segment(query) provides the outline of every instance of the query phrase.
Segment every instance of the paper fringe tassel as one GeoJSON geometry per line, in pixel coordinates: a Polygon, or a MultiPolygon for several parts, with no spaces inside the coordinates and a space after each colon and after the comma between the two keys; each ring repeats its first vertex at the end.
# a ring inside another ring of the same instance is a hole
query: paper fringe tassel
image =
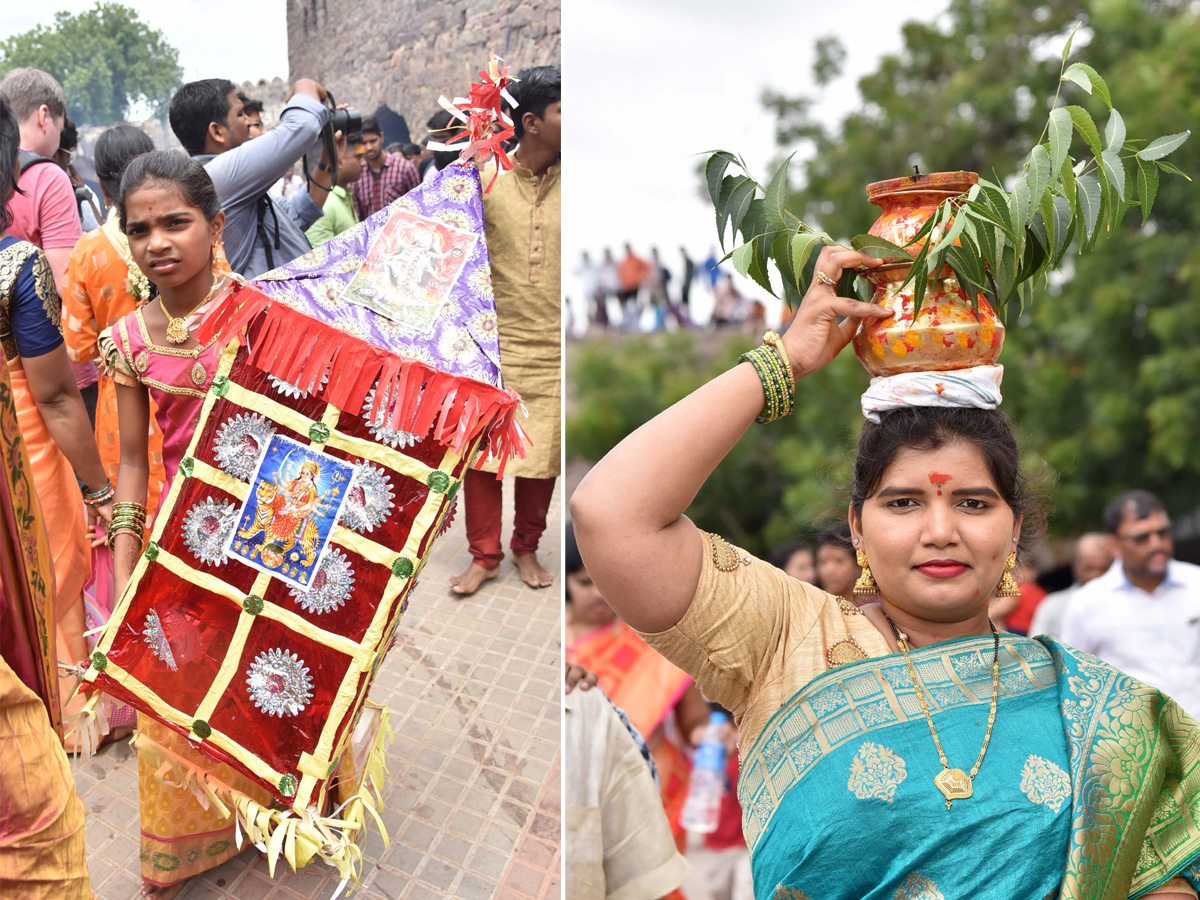
{"type": "MultiPolygon", "coordinates": [[[[73,733],[76,744],[76,751],[68,754],[73,756],[72,764],[73,768],[86,762],[95,756],[101,739],[111,731],[105,706],[105,700],[111,707],[116,701],[101,692],[92,696],[79,711],[64,717],[64,740],[73,733]],[[74,732],[67,731],[67,725],[75,725],[74,732]]],[[[73,698],[81,686],[78,682],[68,701],[73,698]]]]}
{"type": "Polygon", "coordinates": [[[359,883],[363,858],[362,841],[370,816],[379,828],[385,847],[391,843],[381,816],[387,773],[386,751],[393,737],[388,708],[383,707],[376,739],[367,757],[359,791],[327,816],[318,816],[312,810],[276,809],[264,806],[183,757],[139,734],[134,739],[137,751],[151,766],[156,766],[155,777],[165,784],[189,789],[204,809],[214,808],[224,816],[234,816],[236,846],[240,849],[247,840],[266,854],[271,878],[281,855],[294,872],[306,866],[316,857],[338,870],[341,880],[331,900],[336,900],[351,881],[359,883]]]}
{"type": "Polygon", "coordinates": [[[499,478],[509,458],[525,456],[529,438],[515,418],[521,400],[517,392],[442,371],[383,349],[275,301],[251,284],[235,288],[206,318],[195,336],[203,345],[220,333],[223,342],[238,337],[245,341],[251,365],[307,392],[315,392],[338,408],[358,413],[371,389],[378,385],[370,415],[374,420],[388,401],[386,427],[423,435],[433,430],[433,438],[458,453],[490,422],[486,443],[491,456],[500,460],[499,478]]]}
{"type": "Polygon", "coordinates": [[[439,97],[438,103],[462,124],[457,126],[452,124],[448,130],[461,129],[455,136],[444,142],[427,142],[431,150],[460,151],[456,165],[467,166],[476,163],[481,166],[494,159],[496,167],[484,193],[490,192],[502,170],[511,170],[513,165],[504,148],[505,141],[514,135],[513,120],[503,112],[502,99],[507,101],[514,109],[519,105],[506,88],[518,79],[510,75],[510,67],[490,49],[487,71],[479,70],[480,81],[472,84],[467,98],[457,97],[452,102],[443,95],[439,97]]]}

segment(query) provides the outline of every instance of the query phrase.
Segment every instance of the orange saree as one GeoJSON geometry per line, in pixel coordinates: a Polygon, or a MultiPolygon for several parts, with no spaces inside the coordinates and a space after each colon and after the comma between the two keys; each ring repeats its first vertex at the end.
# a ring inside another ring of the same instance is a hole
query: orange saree
{"type": "Polygon", "coordinates": [[[0,784],[0,882],[4,897],[14,900],[84,900],[91,896],[84,848],[83,805],[77,793],[63,746],[53,641],[54,579],[50,547],[33,481],[32,469],[20,429],[7,363],[0,357],[0,534],[0,784]]]}
{"type": "MultiPolygon", "coordinates": [[[[46,256],[31,244],[6,238],[0,250],[0,336],[8,366],[12,402],[29,461],[33,485],[40,504],[52,562],[56,603],[49,622],[57,627],[58,659],[74,663],[87,657],[83,589],[91,573],[91,555],[86,533],[86,516],[81,491],[71,466],[50,433],[36,403],[18,349],[22,328],[57,335],[60,308],[46,256]],[[37,328],[14,325],[22,311],[31,307],[37,310],[37,328]]],[[[69,675],[59,686],[64,698],[75,684],[69,675]]]]}

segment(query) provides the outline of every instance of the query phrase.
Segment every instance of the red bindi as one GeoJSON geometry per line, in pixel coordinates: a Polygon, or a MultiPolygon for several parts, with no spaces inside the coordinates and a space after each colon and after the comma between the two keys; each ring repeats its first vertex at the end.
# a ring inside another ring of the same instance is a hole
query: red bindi
{"type": "Polygon", "coordinates": [[[941,497],[942,493],[941,487],[947,482],[952,479],[952,476],[935,472],[931,472],[929,475],[929,480],[937,489],[937,495],[941,497]]]}

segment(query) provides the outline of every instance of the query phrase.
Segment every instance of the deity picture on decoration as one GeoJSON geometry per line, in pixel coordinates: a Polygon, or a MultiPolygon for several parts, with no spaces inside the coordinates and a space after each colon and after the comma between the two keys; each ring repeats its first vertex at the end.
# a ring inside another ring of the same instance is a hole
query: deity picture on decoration
{"type": "Polygon", "coordinates": [[[269,444],[254,475],[227,552],[256,568],[282,578],[302,591],[309,589],[327,547],[329,535],[340,514],[357,470],[355,466],[276,434],[269,444]]]}
{"type": "Polygon", "coordinates": [[[429,333],[435,321],[448,302],[455,283],[478,242],[478,235],[402,209],[395,209],[372,245],[367,257],[343,293],[343,299],[362,305],[418,333],[429,333]]]}

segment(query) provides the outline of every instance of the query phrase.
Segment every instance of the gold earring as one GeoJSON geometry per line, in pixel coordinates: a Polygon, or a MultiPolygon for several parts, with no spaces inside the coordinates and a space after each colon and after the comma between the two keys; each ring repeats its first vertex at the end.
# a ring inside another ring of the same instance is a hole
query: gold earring
{"type": "Polygon", "coordinates": [[[854,595],[872,595],[878,593],[878,588],[870,569],[868,560],[864,552],[860,549],[856,551],[857,557],[857,563],[861,567],[862,571],[852,590],[854,595]]]}
{"type": "Polygon", "coordinates": [[[1006,597],[1008,598],[1020,596],[1020,589],[1012,573],[1015,569],[1017,564],[1017,556],[1015,551],[1010,554],[1006,563],[1005,570],[994,595],[998,598],[1006,597]]]}

